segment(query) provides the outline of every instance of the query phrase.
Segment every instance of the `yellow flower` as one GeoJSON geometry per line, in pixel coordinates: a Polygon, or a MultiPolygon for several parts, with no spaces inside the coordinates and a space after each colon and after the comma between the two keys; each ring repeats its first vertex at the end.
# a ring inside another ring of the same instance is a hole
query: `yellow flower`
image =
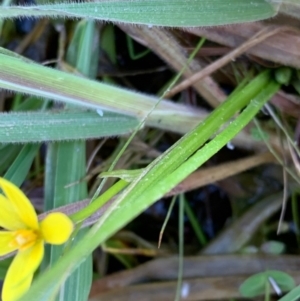
{"type": "Polygon", "coordinates": [[[4,282],[2,292],[2,301],[14,301],[21,297],[30,287],[34,273],[40,264],[44,254],[44,243],[57,244],[61,244],[67,241],[73,230],[73,223],[65,214],[58,212],[49,214],[44,220],[39,223],[38,218],[31,203],[19,188],[7,180],[0,178],[0,187],[4,195],[0,194],[0,226],[8,231],[0,231],[0,257],[14,251],[18,251],[14,259],[7,272],[4,282]]]}

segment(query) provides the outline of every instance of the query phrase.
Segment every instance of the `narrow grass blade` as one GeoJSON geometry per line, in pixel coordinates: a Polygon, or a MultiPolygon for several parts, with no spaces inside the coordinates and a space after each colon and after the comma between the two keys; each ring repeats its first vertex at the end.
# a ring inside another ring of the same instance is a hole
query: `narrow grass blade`
{"type": "Polygon", "coordinates": [[[35,111],[41,109],[44,103],[44,102],[42,99],[34,97],[28,97],[23,101],[16,107],[15,111],[21,112],[26,111],[35,111]]]}
{"type": "Polygon", "coordinates": [[[39,144],[28,144],[24,146],[20,152],[5,174],[4,177],[12,182],[16,185],[19,186],[22,184],[26,177],[29,171],[35,157],[36,156],[40,146],[39,144]]]}
{"type": "Polygon", "coordinates": [[[111,1],[88,2],[82,3],[78,2],[74,3],[67,2],[27,7],[3,7],[0,12],[0,18],[27,17],[54,17],[83,18],[115,22],[119,23],[140,24],[160,26],[183,27],[224,25],[227,24],[249,22],[260,20],[272,17],[277,14],[277,5],[265,0],[195,0],[115,0],[111,1]]]}
{"type": "MultiPolygon", "coordinates": [[[[22,145],[0,144],[0,174],[3,174],[4,171],[13,164],[13,162],[18,155],[19,153],[22,149],[22,145]]],[[[40,109],[42,104],[41,100],[33,97],[29,97],[31,98],[28,98],[15,108],[16,111],[22,111],[40,109]]],[[[1,130],[1,125],[0,128],[0,140],[1,142],[6,143],[10,142],[10,135],[7,130],[7,128],[3,130],[1,130]]],[[[0,122],[1,124],[2,119],[0,116],[0,122]]],[[[23,180],[24,180],[26,176],[25,174],[23,180]]],[[[20,185],[22,182],[21,180],[20,185]]],[[[2,112],[0,115],[1,116],[2,112]]]]}
{"type": "MultiPolygon", "coordinates": [[[[68,104],[97,109],[101,109],[116,112],[122,114],[133,116],[139,119],[143,118],[152,108],[158,100],[158,98],[101,83],[46,67],[17,58],[10,55],[4,55],[0,53],[0,88],[6,89],[29,94],[63,102],[68,104]]],[[[173,131],[184,133],[189,130],[204,117],[204,113],[193,108],[164,100],[159,105],[149,117],[146,124],[173,131]]]]}
{"type": "Polygon", "coordinates": [[[94,111],[82,111],[74,110],[49,111],[13,113],[0,113],[0,141],[3,143],[21,143],[38,142],[55,141],[89,139],[96,138],[116,136],[127,134],[133,131],[138,124],[138,120],[132,117],[106,112],[101,116],[94,111]]]}
{"type": "Polygon", "coordinates": [[[281,298],[280,297],[279,301],[294,301],[299,300],[300,296],[300,286],[298,286],[291,291],[281,298]]]}
{"type": "MultiPolygon", "coordinates": [[[[49,158],[52,160],[48,160],[50,170],[55,170],[56,172],[53,179],[53,172],[49,173],[50,179],[47,186],[50,191],[50,195],[47,202],[52,205],[50,209],[75,202],[76,198],[82,199],[87,198],[87,183],[81,180],[84,178],[86,169],[86,145],[85,141],[72,142],[53,144],[49,145],[49,158]],[[76,183],[77,184],[66,187],[66,185],[76,183]],[[54,194],[51,198],[51,192],[54,194]]],[[[99,46],[98,43],[94,43],[94,37],[96,36],[95,25],[92,21],[82,21],[77,26],[67,54],[67,59],[68,63],[72,64],[84,75],[92,77],[96,75],[93,65],[93,59],[97,58],[97,54],[99,46]]],[[[92,255],[89,255],[61,286],[56,301],[87,301],[92,281],[92,255]]],[[[63,248],[56,249],[52,247],[48,249],[51,263],[53,264],[57,259],[63,248]]],[[[72,244],[76,244],[87,232],[87,229],[81,229],[72,240],[72,244]]],[[[77,124],[75,130],[86,125],[76,118],[77,124]]],[[[108,128],[108,124],[104,121],[103,125],[108,128]]],[[[72,109],[72,105],[67,107],[72,109]]],[[[118,124],[118,120],[114,121],[118,124]]]]}
{"type": "Polygon", "coordinates": [[[86,22],[86,19],[77,24],[72,41],[69,46],[66,55],[66,59],[68,63],[76,67],[76,69],[86,76],[93,79],[96,78],[98,71],[99,49],[99,38],[93,22],[86,22]],[[90,48],[83,51],[78,51],[78,44],[81,48],[90,48]],[[91,55],[87,55],[88,52],[91,55]]]}
{"type": "MultiPolygon", "coordinates": [[[[79,142],[67,142],[53,143],[48,145],[47,155],[45,193],[45,210],[48,210],[72,203],[75,199],[83,199],[87,197],[87,187],[86,182],[80,182],[81,178],[85,175],[85,142],[77,141],[79,142]],[[76,185],[66,186],[73,183],[76,185]]],[[[56,300],[86,301],[89,292],[92,279],[92,265],[91,256],[88,256],[87,260],[78,267],[65,282],[59,292],[56,300]]],[[[48,264],[53,265],[64,252],[64,246],[47,246],[45,259],[43,265],[45,268],[48,264]]],[[[82,237],[86,233],[86,229],[79,231],[76,241],[82,237]]],[[[55,295],[56,289],[55,285],[51,291],[51,296],[55,295]]]]}
{"type": "Polygon", "coordinates": [[[20,151],[21,151],[22,147],[21,145],[1,145],[0,148],[0,174],[3,175],[3,172],[11,165],[13,161],[20,151]]]}

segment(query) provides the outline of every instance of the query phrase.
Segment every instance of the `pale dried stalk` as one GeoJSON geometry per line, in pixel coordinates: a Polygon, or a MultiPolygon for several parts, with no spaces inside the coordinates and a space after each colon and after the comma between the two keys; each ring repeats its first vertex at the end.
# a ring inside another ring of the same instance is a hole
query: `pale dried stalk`
{"type": "Polygon", "coordinates": [[[270,37],[280,32],[284,29],[287,29],[282,27],[276,28],[270,31],[270,27],[266,27],[261,30],[257,34],[237,48],[233,50],[227,54],[193,75],[190,77],[184,80],[179,84],[177,85],[166,94],[166,97],[169,98],[187,88],[206,77],[235,59],[250,48],[260,43],[270,37]]]}
{"type": "Polygon", "coordinates": [[[258,166],[262,164],[270,163],[276,160],[270,152],[265,152],[267,153],[258,154],[245,158],[237,160],[232,161],[227,163],[220,164],[217,166],[206,168],[202,168],[198,171],[195,172],[188,177],[181,183],[170,192],[166,196],[171,196],[177,194],[184,193],[191,190],[202,187],[211,183],[214,183],[240,173],[251,168],[258,166]]]}
{"type": "MultiPolygon", "coordinates": [[[[181,291],[182,300],[189,301],[199,301],[237,299],[241,299],[243,298],[238,289],[240,286],[249,276],[241,275],[235,275],[237,276],[193,278],[184,279],[181,291]]],[[[118,301],[122,300],[131,301],[141,300],[156,301],[174,300],[174,291],[176,291],[177,281],[173,280],[174,281],[156,282],[134,285],[121,288],[116,287],[112,290],[99,293],[89,298],[89,301],[118,301]]],[[[286,270],[284,271],[294,278],[296,285],[300,285],[300,275],[299,271],[290,272],[286,270]]],[[[224,267],[220,267],[221,270],[224,267]]]]}
{"type": "Polygon", "coordinates": [[[259,22],[226,26],[209,28],[196,28],[186,29],[191,33],[201,37],[205,37],[209,40],[228,47],[235,48],[250,39],[258,32],[271,24],[275,26],[282,26],[282,24],[289,24],[291,27],[291,31],[283,31],[274,36],[270,37],[266,40],[247,50],[247,54],[269,61],[279,64],[296,68],[300,68],[300,55],[299,51],[300,43],[299,27],[299,23],[295,19],[289,18],[284,18],[283,16],[279,15],[276,19],[268,20],[268,22],[259,22]]]}
{"type": "MultiPolygon", "coordinates": [[[[300,261],[299,256],[288,255],[274,256],[259,254],[229,254],[225,255],[186,256],[183,269],[183,276],[185,279],[198,277],[202,279],[214,277],[223,277],[223,280],[230,276],[239,275],[249,275],[272,269],[298,272],[300,267],[300,261]]],[[[168,256],[170,257],[159,258],[149,261],[134,268],[114,273],[105,277],[95,281],[93,284],[90,297],[102,292],[143,282],[164,281],[176,280],[178,267],[178,256],[168,256]]]]}
{"type": "Polygon", "coordinates": [[[283,192],[279,192],[269,196],[264,199],[253,206],[241,217],[234,223],[226,229],[214,240],[206,247],[201,251],[201,254],[220,254],[233,253],[239,250],[251,239],[254,234],[259,228],[263,222],[264,222],[280,209],[282,202],[283,192]]]}

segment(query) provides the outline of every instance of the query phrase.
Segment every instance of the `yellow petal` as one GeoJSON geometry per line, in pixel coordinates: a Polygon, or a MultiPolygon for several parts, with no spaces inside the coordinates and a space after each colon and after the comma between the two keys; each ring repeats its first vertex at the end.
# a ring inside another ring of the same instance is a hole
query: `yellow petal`
{"type": "Polygon", "coordinates": [[[2,301],[15,301],[19,299],[22,295],[26,293],[30,287],[33,278],[33,274],[27,276],[19,287],[15,287],[11,289],[6,288],[5,291],[3,287],[2,294],[2,301]]]}
{"type": "Polygon", "coordinates": [[[26,228],[26,226],[20,218],[18,214],[16,212],[11,202],[1,194],[0,195],[0,206],[1,210],[0,219],[0,226],[8,230],[16,230],[26,228]]]}
{"type": "Polygon", "coordinates": [[[14,237],[14,233],[9,231],[0,231],[0,256],[2,256],[14,251],[17,250],[17,247],[10,243],[13,241],[14,237]]]}
{"type": "Polygon", "coordinates": [[[0,178],[0,187],[3,191],[7,198],[11,203],[12,204],[15,211],[21,221],[29,228],[38,230],[38,220],[34,208],[31,203],[21,190],[16,186],[12,183],[3,178],[0,178]]]}
{"type": "Polygon", "coordinates": [[[31,284],[32,278],[34,273],[40,264],[42,260],[44,253],[44,246],[42,241],[40,240],[32,247],[23,251],[19,251],[9,268],[5,277],[2,292],[2,301],[14,301],[21,297],[29,288],[31,284]]]}
{"type": "Polygon", "coordinates": [[[70,220],[68,216],[60,212],[54,212],[56,213],[51,213],[48,215],[46,217],[40,224],[40,230],[45,241],[48,243],[57,245],[62,244],[68,240],[73,230],[73,224],[71,220],[70,220]]]}

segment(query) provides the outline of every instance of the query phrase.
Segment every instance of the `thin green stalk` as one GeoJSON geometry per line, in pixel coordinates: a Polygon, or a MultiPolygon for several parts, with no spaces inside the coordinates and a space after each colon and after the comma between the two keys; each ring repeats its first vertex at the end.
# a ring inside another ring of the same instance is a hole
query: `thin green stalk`
{"type": "Polygon", "coordinates": [[[129,55],[132,61],[133,60],[137,60],[143,57],[149,53],[150,53],[150,49],[147,49],[139,53],[135,53],[134,46],[132,38],[128,35],[126,35],[126,39],[129,55]]]}
{"type": "Polygon", "coordinates": [[[263,300],[267,301],[270,301],[270,284],[267,277],[266,276],[265,287],[265,299],[263,300]]]}
{"type": "Polygon", "coordinates": [[[168,222],[172,211],[175,204],[176,198],[178,196],[174,195],[171,201],[170,207],[169,205],[168,211],[163,224],[159,235],[158,248],[160,248],[161,243],[163,234],[168,222]]]}
{"type": "Polygon", "coordinates": [[[92,215],[108,201],[113,197],[115,196],[126,187],[129,183],[121,179],[102,194],[92,202],[88,205],[79,211],[69,216],[73,221],[74,223],[78,223],[84,220],[90,216],[92,215]]]}
{"type": "Polygon", "coordinates": [[[184,251],[184,203],[185,199],[183,194],[180,194],[179,199],[179,234],[178,232],[179,238],[179,242],[178,263],[178,272],[177,285],[176,292],[175,301],[180,301],[181,299],[183,287],[182,288],[183,280],[183,271],[184,251]]]}
{"type": "Polygon", "coordinates": [[[297,154],[299,156],[300,156],[300,152],[299,147],[298,147],[296,142],[292,138],[288,131],[282,123],[282,122],[278,116],[276,114],[272,108],[269,104],[266,104],[265,106],[269,114],[273,119],[274,121],[277,125],[282,131],[286,137],[286,138],[290,143],[293,148],[297,154]]]}
{"type": "Polygon", "coordinates": [[[186,199],[184,201],[184,208],[189,220],[201,246],[205,246],[207,244],[207,240],[195,215],[192,209],[186,199]]]}
{"type": "Polygon", "coordinates": [[[177,73],[173,80],[170,84],[169,86],[164,92],[160,98],[161,99],[173,88],[184,72],[189,65],[192,61],[203,45],[206,39],[205,37],[201,38],[185,64],[182,68],[179,73],[177,73]]]}
{"type": "Polygon", "coordinates": [[[299,249],[300,247],[300,228],[299,230],[300,224],[299,212],[298,197],[298,192],[294,191],[292,194],[291,204],[292,210],[292,214],[295,228],[295,232],[298,246],[299,249]]]}

